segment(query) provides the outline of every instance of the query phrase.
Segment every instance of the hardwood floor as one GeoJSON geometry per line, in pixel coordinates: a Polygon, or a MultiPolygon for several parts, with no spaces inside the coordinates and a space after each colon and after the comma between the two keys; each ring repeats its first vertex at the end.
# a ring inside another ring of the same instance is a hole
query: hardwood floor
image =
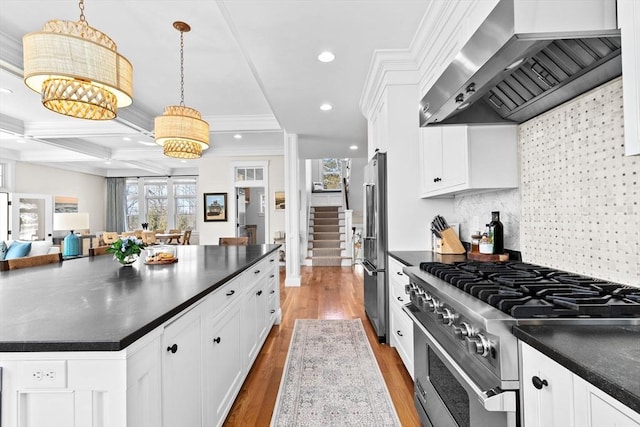
{"type": "Polygon", "coordinates": [[[363,295],[363,272],[360,266],[353,267],[302,267],[302,287],[284,287],[284,269],[280,273],[281,304],[283,313],[282,323],[273,327],[226,420],[224,426],[268,426],[271,419],[293,329],[295,319],[344,319],[361,318],[371,345],[399,416],[402,426],[419,426],[420,423],[413,404],[413,383],[395,349],[378,343],[374,332],[364,312],[363,295]]]}

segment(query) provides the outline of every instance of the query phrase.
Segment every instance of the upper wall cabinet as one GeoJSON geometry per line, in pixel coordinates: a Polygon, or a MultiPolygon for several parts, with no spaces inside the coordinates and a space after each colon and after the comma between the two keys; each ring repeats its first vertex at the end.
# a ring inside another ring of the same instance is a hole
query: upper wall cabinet
{"type": "Polygon", "coordinates": [[[625,151],[625,155],[640,155],[640,149],[640,3],[636,0],[617,0],[618,12],[618,21],[621,31],[622,55],[622,69],[623,79],[625,151]]]}
{"type": "Polygon", "coordinates": [[[437,197],[451,197],[457,194],[487,191],[518,187],[517,125],[450,125],[448,126],[432,126],[421,128],[419,148],[421,161],[420,176],[420,194],[422,198],[437,197]]]}

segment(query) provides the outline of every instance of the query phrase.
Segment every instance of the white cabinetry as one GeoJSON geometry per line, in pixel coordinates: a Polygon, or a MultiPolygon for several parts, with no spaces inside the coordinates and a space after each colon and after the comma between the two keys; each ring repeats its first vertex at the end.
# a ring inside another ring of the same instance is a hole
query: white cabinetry
{"type": "Polygon", "coordinates": [[[249,371],[273,324],[280,319],[279,284],[277,253],[273,253],[165,323],[151,331],[121,351],[0,353],[2,404],[0,425],[38,427],[95,426],[106,427],[194,427],[222,425],[249,371]]]}
{"type": "Polygon", "coordinates": [[[227,306],[222,313],[212,313],[206,316],[203,326],[204,330],[204,337],[203,341],[204,351],[203,355],[204,381],[204,421],[203,425],[210,426],[221,425],[232,404],[242,384],[244,370],[242,346],[240,337],[242,333],[241,317],[242,311],[241,301],[237,299],[227,306]]]}
{"type": "Polygon", "coordinates": [[[164,427],[180,425],[187,427],[202,426],[202,405],[201,382],[202,377],[201,364],[201,315],[198,305],[165,327],[162,340],[163,355],[162,362],[162,389],[163,423],[164,427]]]}
{"type": "Polygon", "coordinates": [[[421,128],[420,133],[419,154],[422,163],[420,169],[420,185],[421,197],[449,197],[459,193],[468,192],[494,190],[518,187],[517,125],[443,125],[421,128]]]}
{"type": "Polygon", "coordinates": [[[390,319],[390,346],[395,347],[412,379],[414,378],[413,347],[413,322],[403,310],[402,307],[409,302],[409,295],[406,293],[405,286],[409,284],[409,278],[402,272],[403,264],[388,256],[388,264],[390,292],[389,291],[390,319]]]}
{"type": "Polygon", "coordinates": [[[521,379],[522,383],[524,425],[528,427],[566,427],[574,425],[572,417],[573,413],[572,400],[572,373],[551,359],[524,343],[521,343],[522,371],[521,379]]]}
{"type": "Polygon", "coordinates": [[[522,368],[521,368],[523,421],[525,427],[640,427],[640,415],[601,390],[594,386],[525,343],[520,342],[522,368]]]}
{"type": "Polygon", "coordinates": [[[640,3],[636,0],[617,0],[619,26],[621,30],[622,58],[623,91],[624,113],[625,155],[640,155],[640,3]]]}
{"type": "Polygon", "coordinates": [[[640,427],[640,414],[632,410],[619,402],[601,390],[579,377],[574,375],[573,390],[574,395],[575,419],[575,427],[640,427]]]}

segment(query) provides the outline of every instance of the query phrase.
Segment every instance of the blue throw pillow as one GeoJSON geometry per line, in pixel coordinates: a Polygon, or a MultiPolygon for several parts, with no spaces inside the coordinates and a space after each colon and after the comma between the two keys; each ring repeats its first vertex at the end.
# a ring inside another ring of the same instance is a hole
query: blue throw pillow
{"type": "Polygon", "coordinates": [[[31,248],[31,242],[22,242],[14,241],[9,247],[4,259],[6,260],[24,257],[28,254],[31,248]]]}
{"type": "Polygon", "coordinates": [[[0,244],[0,260],[4,260],[5,258],[5,256],[8,250],[8,248],[5,241],[2,241],[0,244]]]}

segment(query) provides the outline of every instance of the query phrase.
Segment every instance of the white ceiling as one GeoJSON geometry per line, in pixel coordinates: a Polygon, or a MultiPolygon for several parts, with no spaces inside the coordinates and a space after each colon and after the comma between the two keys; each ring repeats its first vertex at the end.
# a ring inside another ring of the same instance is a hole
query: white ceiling
{"type": "Polygon", "coordinates": [[[0,0],[0,87],[12,90],[12,94],[0,94],[0,157],[70,169],[107,176],[195,173],[204,160],[184,161],[163,157],[159,146],[139,144],[153,142],[153,118],[163,112],[165,106],[180,104],[179,32],[171,27],[174,20],[188,22],[192,30],[184,35],[185,105],[199,110],[211,128],[211,147],[203,156],[268,155],[283,154],[283,131],[298,134],[301,158],[344,157],[366,157],[366,122],[358,106],[373,52],[377,49],[403,49],[408,47],[430,0],[85,0],[85,15],[89,24],[111,37],[134,68],[134,104],[118,111],[118,119],[108,122],[96,122],[70,118],[53,113],[41,106],[39,96],[22,83],[22,37],[25,33],[40,30],[46,21],[56,19],[76,21],[79,17],[78,2],[73,0],[0,0]],[[331,63],[320,63],[316,56],[325,49],[334,52],[337,59],[331,63]],[[321,103],[330,103],[335,108],[328,112],[319,111],[321,103]],[[242,140],[232,138],[235,133],[243,134],[242,140]],[[352,144],[360,147],[355,152],[348,149],[352,144]]]}

